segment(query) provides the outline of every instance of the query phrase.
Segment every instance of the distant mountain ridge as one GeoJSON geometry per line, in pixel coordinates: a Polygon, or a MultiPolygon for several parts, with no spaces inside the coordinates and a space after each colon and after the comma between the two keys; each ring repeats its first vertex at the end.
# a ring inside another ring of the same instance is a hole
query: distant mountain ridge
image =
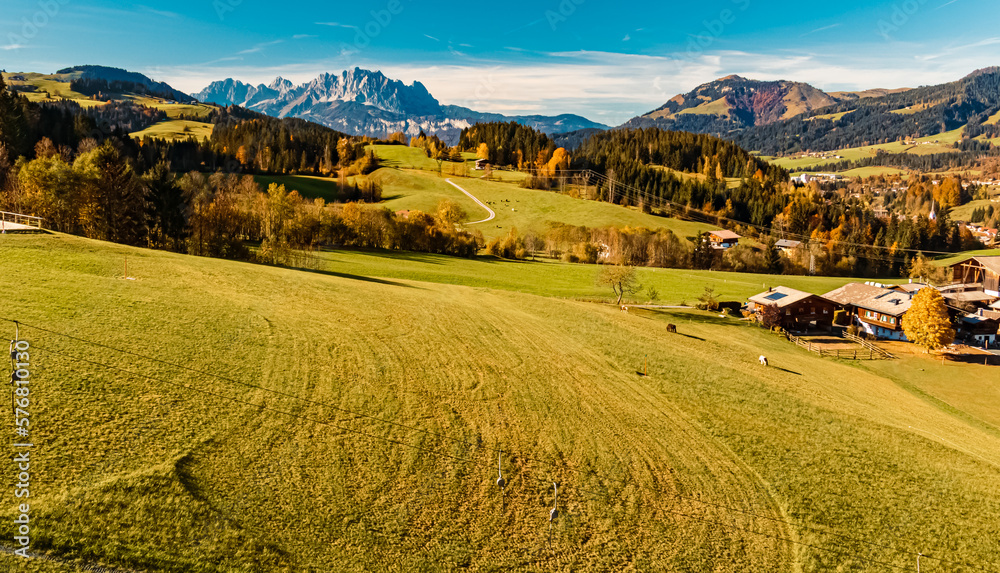
{"type": "Polygon", "coordinates": [[[396,132],[403,132],[412,136],[421,132],[436,135],[452,143],[457,142],[461,130],[483,121],[514,121],[551,134],[590,128],[607,129],[609,127],[576,115],[544,116],[511,116],[477,112],[464,107],[443,105],[419,82],[409,85],[376,72],[356,68],[337,75],[326,73],[309,82],[297,86],[279,76],[269,85],[251,85],[231,78],[214,82],[193,96],[200,101],[220,105],[236,105],[275,117],[297,117],[318,123],[349,134],[383,136],[396,132]]]}
{"type": "Polygon", "coordinates": [[[118,68],[95,65],[81,65],[60,69],[54,74],[67,76],[77,79],[88,79],[103,80],[109,82],[123,82],[144,85],[152,91],[171,95],[175,101],[191,101],[192,97],[176,89],[164,82],[155,81],[141,73],[133,72],[118,68]]]}
{"type": "Polygon", "coordinates": [[[1000,111],[1000,67],[980,69],[955,82],[934,86],[827,93],[805,83],[785,81],[760,81],[731,75],[699,86],[690,92],[676,96],[659,108],[625,123],[622,128],[658,127],[664,129],[710,134],[734,141],[745,148],[771,155],[804,151],[821,151],[880,144],[935,135],[965,126],[970,137],[995,134],[997,127],[991,117],[1000,111]]]}

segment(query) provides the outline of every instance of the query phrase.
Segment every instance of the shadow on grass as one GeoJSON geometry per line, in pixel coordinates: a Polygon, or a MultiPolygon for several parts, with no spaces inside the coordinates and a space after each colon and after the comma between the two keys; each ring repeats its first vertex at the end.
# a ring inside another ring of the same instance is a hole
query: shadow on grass
{"type": "Polygon", "coordinates": [[[771,367],[771,368],[787,373],[795,375],[801,376],[801,373],[796,372],[786,369],[778,367],[771,367]]]}
{"type": "Polygon", "coordinates": [[[674,334],[681,336],[692,339],[704,342],[706,339],[699,337],[691,335],[678,332],[674,334]]]}
{"type": "Polygon", "coordinates": [[[295,270],[345,279],[384,285],[420,290],[425,290],[411,285],[374,277],[369,276],[357,275],[332,271],[295,267],[285,267],[295,270]]]}
{"type": "MultiPolygon", "coordinates": [[[[442,259],[461,259],[461,257],[428,253],[424,253],[404,251],[362,248],[350,247],[337,248],[323,247],[320,252],[326,254],[335,254],[344,252],[357,253],[383,258],[395,260],[402,260],[437,265],[443,265],[442,259]]],[[[462,259],[465,260],[477,260],[475,259],[462,259]]]]}

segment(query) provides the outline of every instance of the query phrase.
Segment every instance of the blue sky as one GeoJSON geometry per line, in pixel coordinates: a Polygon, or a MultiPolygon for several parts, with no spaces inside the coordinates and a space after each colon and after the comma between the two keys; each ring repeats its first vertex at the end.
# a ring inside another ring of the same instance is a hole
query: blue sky
{"type": "Polygon", "coordinates": [[[399,80],[423,82],[441,102],[503,113],[576,113],[613,125],[660,106],[674,95],[724,75],[805,81],[827,91],[924,85],[954,80],[980,67],[1000,64],[1000,31],[995,28],[1000,9],[996,0],[928,0],[808,2],[749,0],[709,0],[636,4],[595,0],[514,0],[470,3],[385,0],[346,3],[306,1],[274,3],[255,0],[181,0],[135,4],[102,0],[0,0],[0,69],[49,72],[74,64],[103,64],[141,72],[192,93],[214,80],[230,77],[254,83],[268,83],[279,75],[298,83],[320,74],[356,67],[378,69],[399,80]]]}

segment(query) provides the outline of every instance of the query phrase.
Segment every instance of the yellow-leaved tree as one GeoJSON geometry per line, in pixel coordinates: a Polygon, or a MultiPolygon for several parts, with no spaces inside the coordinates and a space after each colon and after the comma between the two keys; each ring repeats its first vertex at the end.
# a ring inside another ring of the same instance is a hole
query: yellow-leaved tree
{"type": "Polygon", "coordinates": [[[489,160],[490,149],[487,143],[483,142],[478,146],[476,154],[479,159],[489,160]]]}
{"type": "Polygon", "coordinates": [[[902,323],[903,330],[907,338],[912,342],[925,348],[928,352],[946,346],[954,341],[955,332],[951,324],[945,301],[940,292],[933,288],[928,287],[920,289],[913,298],[910,308],[903,318],[902,323]]]}

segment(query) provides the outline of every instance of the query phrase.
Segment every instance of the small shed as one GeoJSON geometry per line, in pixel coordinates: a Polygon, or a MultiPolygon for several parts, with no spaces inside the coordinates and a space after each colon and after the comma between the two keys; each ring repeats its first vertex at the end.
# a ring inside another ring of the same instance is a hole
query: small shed
{"type": "Polygon", "coordinates": [[[776,242],[775,245],[779,250],[785,253],[788,253],[796,248],[802,244],[801,241],[790,240],[786,239],[781,239],[776,242]]]}

